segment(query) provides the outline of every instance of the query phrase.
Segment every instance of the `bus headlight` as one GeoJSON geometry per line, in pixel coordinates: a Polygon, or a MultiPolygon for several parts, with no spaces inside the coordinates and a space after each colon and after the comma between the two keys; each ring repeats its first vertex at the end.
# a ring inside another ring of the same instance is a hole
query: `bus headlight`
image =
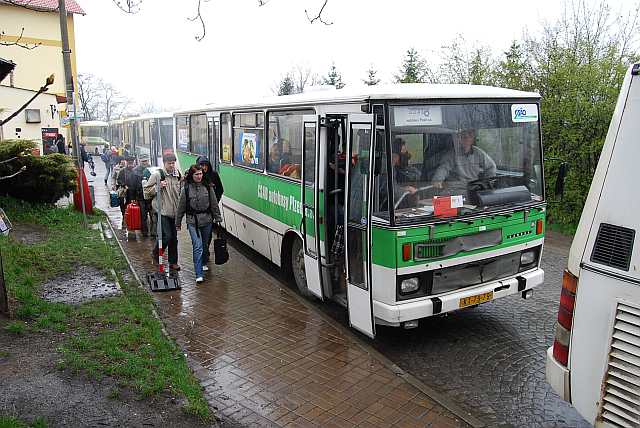
{"type": "Polygon", "coordinates": [[[521,254],[520,261],[520,266],[523,267],[527,267],[531,265],[536,262],[537,258],[537,251],[535,250],[531,250],[527,251],[523,251],[521,254]]]}
{"type": "Polygon", "coordinates": [[[407,294],[412,293],[418,290],[420,285],[419,278],[415,277],[411,277],[413,278],[409,278],[402,281],[400,287],[400,294],[404,294],[403,295],[407,294]]]}

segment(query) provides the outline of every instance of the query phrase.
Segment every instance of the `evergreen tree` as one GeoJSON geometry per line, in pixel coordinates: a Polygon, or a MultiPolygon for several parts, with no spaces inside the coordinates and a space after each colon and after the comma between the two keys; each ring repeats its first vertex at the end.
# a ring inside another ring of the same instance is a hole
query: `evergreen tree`
{"type": "Polygon", "coordinates": [[[322,83],[326,85],[332,85],[336,87],[336,89],[342,89],[345,85],[342,80],[342,76],[340,72],[336,69],[335,63],[332,63],[329,72],[325,78],[324,76],[322,83]]]}
{"type": "Polygon", "coordinates": [[[426,63],[414,48],[410,48],[407,52],[406,56],[399,71],[399,74],[395,75],[396,82],[401,83],[422,83],[430,80],[430,71],[426,63]]]}
{"type": "Polygon", "coordinates": [[[279,96],[286,95],[290,95],[296,93],[295,86],[293,79],[291,74],[287,73],[282,79],[279,84],[277,94],[279,96]]]}
{"type": "Polygon", "coordinates": [[[374,69],[373,65],[371,65],[367,72],[368,74],[367,78],[362,80],[364,81],[362,82],[369,86],[377,85],[380,81],[380,79],[376,78],[377,70],[374,69]]]}
{"type": "Polygon", "coordinates": [[[505,57],[498,65],[496,72],[496,83],[498,86],[520,90],[530,90],[530,83],[531,67],[524,50],[518,42],[514,40],[511,45],[508,51],[504,53],[505,57]]]}

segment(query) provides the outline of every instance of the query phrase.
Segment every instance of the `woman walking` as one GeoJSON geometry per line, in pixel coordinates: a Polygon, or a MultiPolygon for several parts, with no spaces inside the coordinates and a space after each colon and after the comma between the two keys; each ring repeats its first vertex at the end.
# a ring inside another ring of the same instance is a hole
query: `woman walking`
{"type": "Polygon", "coordinates": [[[213,224],[222,222],[217,197],[211,185],[204,176],[202,167],[198,165],[191,165],[185,177],[185,182],[180,193],[176,222],[177,231],[181,229],[182,218],[186,215],[186,222],[192,243],[193,255],[196,283],[203,283],[203,272],[208,270],[204,258],[204,247],[209,245],[213,224]]]}

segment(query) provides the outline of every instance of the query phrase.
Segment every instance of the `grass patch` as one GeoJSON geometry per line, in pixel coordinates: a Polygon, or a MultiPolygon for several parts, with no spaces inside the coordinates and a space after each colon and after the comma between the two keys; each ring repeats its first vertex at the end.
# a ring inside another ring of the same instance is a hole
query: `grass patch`
{"type": "Polygon", "coordinates": [[[29,423],[23,421],[19,419],[14,417],[4,416],[0,415],[0,428],[46,428],[47,426],[46,422],[44,418],[36,418],[33,422],[29,423]]]}
{"type": "Polygon", "coordinates": [[[26,324],[23,322],[18,321],[16,322],[11,322],[5,326],[5,330],[13,334],[22,334],[25,332],[26,328],[26,324]]]}
{"type": "MultiPolygon", "coordinates": [[[[62,356],[58,367],[84,372],[96,378],[107,376],[114,378],[119,385],[131,388],[142,396],[153,396],[165,392],[186,398],[185,411],[206,421],[211,419],[211,414],[199,384],[192,374],[180,349],[162,333],[161,324],[152,314],[153,304],[151,296],[136,284],[122,281],[122,274],[127,268],[126,262],[116,243],[102,241],[98,230],[83,228],[82,216],[73,210],[34,205],[8,198],[0,198],[0,203],[13,223],[37,223],[47,228],[47,240],[31,245],[25,245],[0,236],[0,243],[10,299],[16,302],[14,313],[19,322],[10,323],[8,328],[24,334],[30,331],[65,332],[65,339],[60,348],[62,356]],[[120,279],[123,295],[75,306],[47,302],[39,297],[39,285],[49,279],[72,271],[79,265],[95,266],[108,276],[108,272],[113,268],[120,279]]],[[[89,216],[89,222],[99,222],[104,215],[89,216]]]]}

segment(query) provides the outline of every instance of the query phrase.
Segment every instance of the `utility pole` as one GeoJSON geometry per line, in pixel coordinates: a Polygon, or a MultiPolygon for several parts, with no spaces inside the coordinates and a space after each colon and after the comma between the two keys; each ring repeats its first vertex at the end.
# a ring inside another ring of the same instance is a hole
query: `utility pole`
{"type": "Polygon", "coordinates": [[[81,199],[83,217],[84,221],[84,226],[88,228],[88,223],[86,213],[83,182],[81,174],[83,172],[83,161],[80,155],[80,150],[77,132],[76,113],[73,76],[70,56],[71,52],[69,44],[66,7],[65,0],[59,0],[59,9],[60,27],[62,42],[62,50],[64,66],[67,104],[67,112],[69,112],[71,107],[73,114],[68,116],[70,121],[71,136],[72,142],[72,148],[78,173],[78,180],[81,199]]]}

